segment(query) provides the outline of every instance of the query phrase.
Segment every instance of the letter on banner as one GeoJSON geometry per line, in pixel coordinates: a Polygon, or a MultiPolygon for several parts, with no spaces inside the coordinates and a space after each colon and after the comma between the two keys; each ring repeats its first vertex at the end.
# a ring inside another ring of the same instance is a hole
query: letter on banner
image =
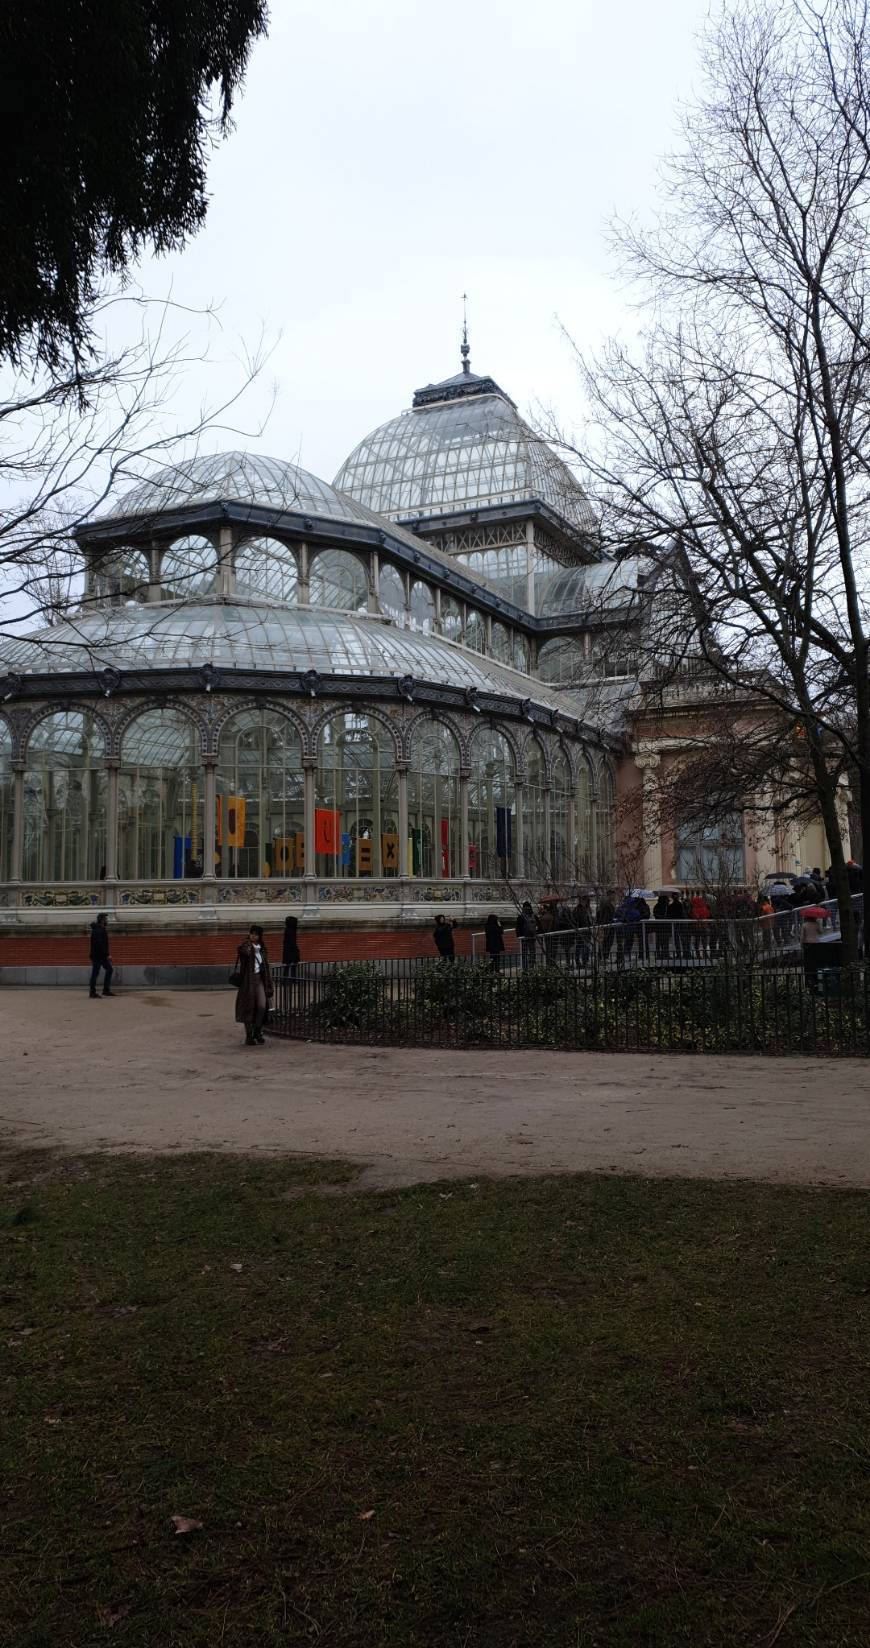
{"type": "Polygon", "coordinates": [[[334,855],[338,853],[340,836],[340,814],[338,810],[317,808],[315,812],[315,850],[316,854],[334,855]]]}
{"type": "Polygon", "coordinates": [[[242,797],[231,795],[227,799],[227,823],[226,842],[229,847],[244,848],[246,827],[246,800],[242,797]]]}
{"type": "Polygon", "coordinates": [[[292,873],[295,860],[295,836],[276,836],[273,841],[273,861],[276,873],[282,875],[292,873]]]}

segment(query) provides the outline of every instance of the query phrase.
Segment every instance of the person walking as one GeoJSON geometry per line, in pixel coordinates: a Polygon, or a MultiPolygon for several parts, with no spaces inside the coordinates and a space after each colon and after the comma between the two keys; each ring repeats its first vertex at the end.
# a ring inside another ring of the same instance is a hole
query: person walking
{"type": "Polygon", "coordinates": [[[709,903],[703,893],[697,892],[691,896],[689,904],[689,915],[693,924],[691,935],[696,959],[702,959],[709,949],[710,929],[712,914],[709,903]]]}
{"type": "Polygon", "coordinates": [[[238,987],[235,1009],[235,1021],[245,1026],[245,1045],[264,1044],[263,1028],[269,1003],[273,993],[272,978],[262,926],[252,925],[246,938],[238,948],[235,972],[238,976],[238,987]]]}
{"type": "Polygon", "coordinates": [[[456,923],[449,924],[446,917],[442,914],[437,914],[433,931],[433,939],[439,954],[440,959],[452,962],[455,958],[454,938],[453,933],[456,923]]]}
{"type": "Polygon", "coordinates": [[[505,949],[502,923],[494,912],[486,918],[485,929],[485,948],[490,961],[491,971],[498,972],[501,966],[501,959],[505,949]]]}
{"type": "Polygon", "coordinates": [[[597,903],[596,914],[596,923],[601,961],[606,962],[610,955],[614,940],[614,924],[616,915],[615,892],[607,891],[597,903]]]}
{"type": "Polygon", "coordinates": [[[653,930],[655,937],[655,953],[657,962],[667,962],[670,954],[671,940],[671,928],[669,918],[669,902],[668,897],[663,891],[659,891],[658,896],[652,910],[653,930]]]}
{"type": "Polygon", "coordinates": [[[521,964],[523,971],[533,967],[535,963],[535,951],[538,929],[538,924],[530,901],[525,901],[522,905],[516,924],[515,930],[521,946],[521,964]]]}
{"type": "Polygon", "coordinates": [[[295,979],[301,958],[298,941],[298,918],[291,916],[285,918],[283,938],[282,960],[284,980],[295,979]]]}
{"type": "Polygon", "coordinates": [[[580,894],[573,912],[572,919],[574,930],[574,965],[578,970],[589,963],[591,948],[592,918],[588,896],[580,894]]]}
{"type": "Polygon", "coordinates": [[[90,926],[90,952],[91,968],[89,994],[91,999],[97,999],[97,984],[100,971],[104,973],[102,995],[110,998],[115,994],[111,989],[111,982],[114,970],[109,952],[109,939],[106,914],[101,912],[90,926]]]}

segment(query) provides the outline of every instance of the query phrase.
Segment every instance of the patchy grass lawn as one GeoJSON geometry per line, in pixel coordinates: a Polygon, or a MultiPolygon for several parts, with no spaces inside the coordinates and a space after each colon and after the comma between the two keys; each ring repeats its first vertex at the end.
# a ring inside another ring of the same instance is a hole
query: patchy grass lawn
{"type": "Polygon", "coordinates": [[[340,1166],[213,1157],[158,1159],[7,1157],[2,1195],[0,1317],[3,1546],[0,1642],[26,1648],[113,1643],[138,1648],[304,1643],[341,1648],[635,1648],[639,1645],[862,1645],[870,1643],[870,1525],[868,1408],[869,1206],[865,1194],[594,1177],[433,1186],[392,1194],[353,1194],[340,1166]],[[173,1516],[203,1524],[179,1535],[173,1516]]]}

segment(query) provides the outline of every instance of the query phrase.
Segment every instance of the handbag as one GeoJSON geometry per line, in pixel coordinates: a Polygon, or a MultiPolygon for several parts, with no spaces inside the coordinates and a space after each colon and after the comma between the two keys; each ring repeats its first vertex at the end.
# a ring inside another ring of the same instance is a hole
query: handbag
{"type": "Polygon", "coordinates": [[[241,983],[241,973],[238,966],[234,966],[229,973],[228,978],[228,985],[234,988],[238,988],[241,983]]]}

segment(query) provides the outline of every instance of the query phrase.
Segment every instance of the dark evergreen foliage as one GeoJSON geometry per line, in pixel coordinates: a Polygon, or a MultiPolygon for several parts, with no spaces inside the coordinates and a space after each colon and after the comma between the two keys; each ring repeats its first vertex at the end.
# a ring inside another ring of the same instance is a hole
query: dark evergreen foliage
{"type": "Polygon", "coordinates": [[[206,166],[209,145],[224,134],[254,39],[265,33],[268,15],[265,0],[29,0],[0,7],[0,221],[3,227],[3,254],[0,260],[0,354],[18,364],[35,357],[53,369],[79,365],[89,346],[85,314],[106,274],[119,276],[147,246],[163,253],[177,248],[199,227],[207,211],[206,166]]]}

